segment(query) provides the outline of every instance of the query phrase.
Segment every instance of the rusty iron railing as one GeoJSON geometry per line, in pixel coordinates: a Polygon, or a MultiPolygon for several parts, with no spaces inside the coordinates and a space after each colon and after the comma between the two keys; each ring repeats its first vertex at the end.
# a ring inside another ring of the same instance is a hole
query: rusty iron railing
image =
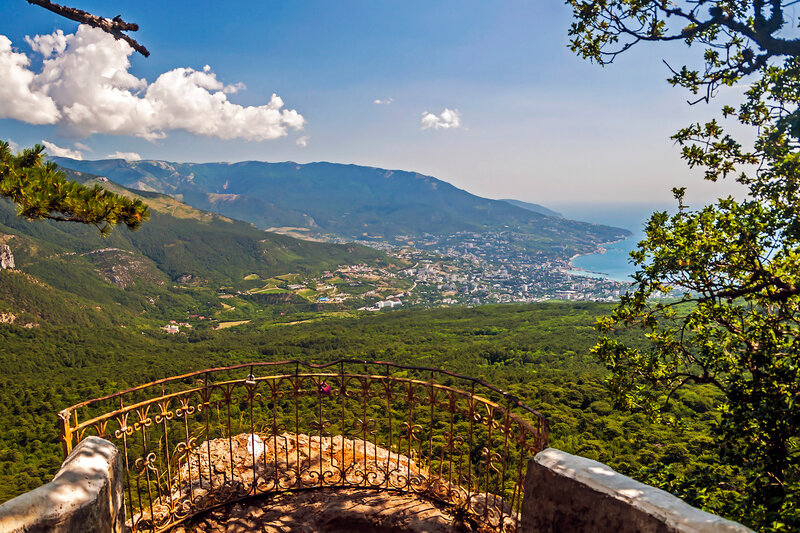
{"type": "Polygon", "coordinates": [[[327,488],[365,488],[413,493],[456,507],[486,527],[496,531],[517,531],[526,459],[547,446],[548,420],[513,396],[482,381],[442,370],[381,362],[340,360],[317,365],[299,361],[261,362],[204,370],[160,380],[78,404],[60,412],[62,444],[66,455],[84,437],[94,434],[114,442],[124,453],[126,477],[126,514],[131,531],[162,531],[212,508],[247,498],[300,490],[327,488]]]}

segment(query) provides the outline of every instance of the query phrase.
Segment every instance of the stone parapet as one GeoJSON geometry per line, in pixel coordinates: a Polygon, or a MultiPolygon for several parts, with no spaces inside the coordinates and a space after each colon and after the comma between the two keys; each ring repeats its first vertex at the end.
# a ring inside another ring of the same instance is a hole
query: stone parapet
{"type": "Polygon", "coordinates": [[[56,533],[123,532],[125,520],[123,489],[124,483],[123,459],[118,449],[108,441],[97,437],[87,437],[76,446],[64,462],[60,470],[51,482],[0,505],[0,533],[28,533],[51,532],[56,533]]]}
{"type": "Polygon", "coordinates": [[[697,509],[665,491],[640,483],[616,472],[602,463],[569,454],[549,447],[529,460],[524,485],[524,498],[522,508],[522,533],[545,533],[569,531],[603,533],[753,533],[747,527],[697,509]]]}

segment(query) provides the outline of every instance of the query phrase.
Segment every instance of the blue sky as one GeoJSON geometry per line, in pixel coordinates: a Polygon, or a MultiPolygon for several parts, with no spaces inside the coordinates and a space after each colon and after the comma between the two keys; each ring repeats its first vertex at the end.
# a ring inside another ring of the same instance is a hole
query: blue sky
{"type": "MultiPolygon", "coordinates": [[[[511,197],[544,204],[570,202],[669,202],[671,186],[688,185],[690,201],[707,201],[735,190],[730,184],[707,184],[685,167],[668,137],[683,124],[709,117],[719,105],[688,107],[685,93],[668,85],[662,57],[676,63],[690,56],[678,46],[641,46],[604,69],[583,61],[567,50],[570,11],[559,2],[515,1],[328,1],[190,2],[181,0],[105,2],[85,0],[68,4],[105,16],[121,15],[142,28],[132,35],[151,50],[150,59],[131,54],[127,81],[137,98],[163,74],[189,67],[168,86],[171,97],[142,127],[132,125],[142,113],[112,125],[98,118],[66,121],[72,98],[82,98],[81,62],[65,63],[76,79],[70,87],[51,90],[59,115],[44,124],[29,124],[23,117],[0,119],[0,136],[23,146],[45,140],[59,148],[77,151],[86,159],[100,159],[114,153],[136,154],[142,158],[181,161],[329,161],[413,170],[436,176],[479,195],[496,198],[511,197]],[[243,114],[221,112],[218,127],[204,131],[215,120],[191,115],[179,84],[194,75],[200,85],[211,83],[205,73],[220,84],[199,95],[210,100],[213,92],[243,114]],[[283,101],[277,112],[264,109],[274,92],[283,101]],[[258,130],[264,116],[275,128],[258,130]],[[280,115],[293,109],[298,116],[280,115]]],[[[42,56],[24,38],[61,31],[73,35],[78,25],[20,0],[0,2],[0,34],[11,40],[11,53],[26,55],[32,62],[25,68],[37,75],[42,72],[42,56]]],[[[69,43],[66,54],[79,45],[96,46],[88,34],[69,43]]]]}

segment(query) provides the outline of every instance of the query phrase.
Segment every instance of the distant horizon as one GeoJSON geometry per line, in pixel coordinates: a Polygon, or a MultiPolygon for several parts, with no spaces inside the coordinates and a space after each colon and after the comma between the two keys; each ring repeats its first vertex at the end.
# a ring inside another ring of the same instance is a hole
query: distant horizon
{"type": "Polygon", "coordinates": [[[634,217],[660,210],[673,211],[677,204],[674,199],[670,197],[660,201],[652,200],[629,200],[611,199],[595,201],[581,200],[569,201],[557,200],[549,201],[535,198],[515,197],[514,198],[485,196],[434,175],[425,174],[419,171],[400,168],[390,168],[354,163],[344,163],[325,160],[304,162],[291,160],[279,161],[272,161],[253,159],[237,161],[177,161],[166,159],[148,159],[128,160],[121,158],[76,159],[62,156],[49,156],[59,158],[93,162],[102,161],[118,160],[137,163],[142,162],[159,162],[181,164],[226,164],[231,165],[247,163],[288,164],[304,165],[325,164],[366,167],[380,170],[406,172],[417,174],[444,182],[475,196],[491,200],[500,201],[511,199],[539,205],[560,213],[566,218],[578,221],[612,225],[626,229],[631,229],[616,223],[612,223],[607,220],[618,219],[628,220],[632,217],[629,213],[616,214],[608,209],[613,206],[617,206],[632,209],[635,213],[634,217]],[[590,217],[581,216],[585,213],[589,213],[590,217]]]}
{"type": "MultiPolygon", "coordinates": [[[[34,6],[0,3],[0,30],[0,78],[19,81],[0,109],[0,137],[21,148],[45,141],[51,154],[97,160],[116,156],[179,162],[283,161],[300,163],[333,162],[389,169],[406,169],[436,178],[482,197],[513,198],[546,205],[563,199],[629,203],[669,201],[671,187],[688,186],[687,199],[707,202],[741,190],[732,179],[718,184],[703,183],[701,171],[687,169],[670,136],[690,122],[714,117],[718,106],[737,98],[741,88],[723,88],[712,106],[688,107],[687,94],[663,81],[669,74],[661,59],[680,64],[703,59],[677,46],[638,46],[606,69],[590,64],[569,51],[570,6],[512,0],[503,3],[465,6],[454,0],[414,5],[393,0],[377,3],[347,0],[334,4],[317,0],[276,5],[255,3],[244,10],[210,4],[198,9],[184,0],[168,3],[145,0],[114,7],[124,19],[139,24],[138,38],[152,53],[145,59],[111,37],[34,6]]],[[[85,0],[80,8],[111,17],[106,1],[85,0]]]]}

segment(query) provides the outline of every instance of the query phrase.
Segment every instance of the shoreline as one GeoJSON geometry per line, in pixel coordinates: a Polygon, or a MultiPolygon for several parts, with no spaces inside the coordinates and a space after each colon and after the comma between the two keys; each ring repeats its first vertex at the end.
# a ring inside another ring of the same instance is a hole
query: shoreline
{"type": "Polygon", "coordinates": [[[598,254],[599,255],[607,253],[607,246],[621,242],[622,242],[632,237],[630,236],[612,241],[598,243],[596,250],[589,253],[579,253],[572,255],[568,261],[568,269],[561,269],[565,274],[569,274],[569,270],[577,272],[585,272],[588,274],[598,275],[610,281],[618,281],[611,278],[609,273],[590,270],[577,266],[573,264],[574,259],[582,256],[586,256],[598,254]]]}

